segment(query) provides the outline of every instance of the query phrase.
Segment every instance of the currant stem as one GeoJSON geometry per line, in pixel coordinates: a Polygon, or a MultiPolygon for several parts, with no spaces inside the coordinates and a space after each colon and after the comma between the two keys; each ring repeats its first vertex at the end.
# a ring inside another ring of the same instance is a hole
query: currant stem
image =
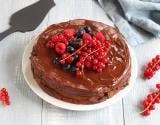
{"type": "Polygon", "coordinates": [[[104,48],[104,46],[98,49],[93,51],[84,57],[82,67],[82,74],[83,72],[84,66],[84,62],[88,56],[98,51],[99,50],[104,48]]]}
{"type": "Polygon", "coordinates": [[[78,52],[79,51],[87,45],[85,44],[76,51],[70,55],[65,58],[61,60],[60,61],[60,62],[66,60],[67,59],[78,52]]]}
{"type": "Polygon", "coordinates": [[[139,113],[141,114],[148,110],[149,108],[157,98],[159,95],[160,97],[160,91],[158,91],[158,94],[154,97],[156,98],[153,98],[152,102],[150,102],[146,108],[141,112],[139,113]]]}
{"type": "Polygon", "coordinates": [[[151,70],[153,70],[154,67],[157,66],[158,63],[159,65],[160,61],[159,59],[153,66],[152,68],[151,66],[151,70]]]}

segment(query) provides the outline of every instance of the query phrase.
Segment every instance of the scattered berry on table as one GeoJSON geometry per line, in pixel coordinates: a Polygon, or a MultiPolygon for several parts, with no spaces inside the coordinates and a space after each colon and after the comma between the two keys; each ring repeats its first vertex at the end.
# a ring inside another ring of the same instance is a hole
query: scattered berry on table
{"type": "Polygon", "coordinates": [[[160,69],[160,55],[157,55],[156,57],[152,59],[153,60],[149,62],[144,71],[144,74],[145,78],[149,79],[153,77],[156,72],[160,69]]]}
{"type": "Polygon", "coordinates": [[[4,88],[3,87],[0,91],[0,102],[1,100],[3,104],[6,105],[10,105],[10,98],[6,89],[4,88]]]}
{"type": "Polygon", "coordinates": [[[156,84],[156,88],[159,89],[155,92],[153,92],[147,95],[147,98],[143,101],[142,106],[143,104],[143,111],[140,113],[145,116],[146,116],[150,115],[152,110],[155,110],[155,104],[159,104],[160,102],[160,88],[159,90],[160,85],[159,87],[160,84],[156,84]]]}

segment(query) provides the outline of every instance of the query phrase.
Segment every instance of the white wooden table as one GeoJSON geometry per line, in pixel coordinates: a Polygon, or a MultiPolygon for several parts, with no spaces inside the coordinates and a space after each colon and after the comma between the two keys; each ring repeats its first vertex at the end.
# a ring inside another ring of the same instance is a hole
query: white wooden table
{"type": "MultiPolygon", "coordinates": [[[[21,69],[21,64],[22,54],[25,47],[28,42],[39,33],[48,25],[66,20],[78,18],[85,18],[92,19],[100,21],[107,23],[111,23],[103,11],[94,1],[90,0],[56,0],[56,5],[48,14],[44,20],[41,24],[36,30],[32,32],[22,33],[16,33],[12,34],[5,39],[0,43],[0,88],[5,87],[9,90],[12,103],[10,107],[5,107],[0,104],[0,125],[160,125],[160,107],[156,106],[157,110],[152,112],[152,115],[148,117],[143,117],[138,113],[140,110],[139,105],[141,100],[143,100],[147,94],[152,89],[154,89],[154,85],[160,81],[160,71],[153,79],[146,81],[142,79],[143,69],[147,62],[155,55],[159,53],[160,55],[160,39],[156,39],[138,47],[134,48],[138,63],[138,76],[133,90],[126,96],[121,100],[111,106],[105,108],[100,110],[87,112],[78,112],[70,111],[58,108],[51,105],[40,99],[37,95],[33,93],[24,80],[21,69]]],[[[0,0],[0,32],[8,28],[8,24],[9,18],[11,14],[18,10],[22,8],[38,1],[39,0],[0,0]]]]}

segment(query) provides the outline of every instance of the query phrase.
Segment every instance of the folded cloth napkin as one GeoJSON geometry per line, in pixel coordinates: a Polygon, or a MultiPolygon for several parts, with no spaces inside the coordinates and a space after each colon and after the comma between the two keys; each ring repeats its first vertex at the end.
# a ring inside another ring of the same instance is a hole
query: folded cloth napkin
{"type": "Polygon", "coordinates": [[[99,3],[105,11],[107,15],[108,15],[115,25],[120,31],[124,36],[127,41],[128,41],[130,45],[135,46],[150,40],[151,38],[156,37],[160,37],[160,0],[98,0],[99,3]]]}

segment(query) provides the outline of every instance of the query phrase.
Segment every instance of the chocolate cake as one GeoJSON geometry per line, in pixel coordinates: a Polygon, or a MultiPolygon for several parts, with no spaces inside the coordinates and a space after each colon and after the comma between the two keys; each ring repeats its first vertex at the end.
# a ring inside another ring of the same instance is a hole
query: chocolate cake
{"type": "Polygon", "coordinates": [[[30,59],[31,59],[31,65],[34,78],[42,89],[51,96],[64,101],[72,103],[81,104],[92,104],[101,102],[113,96],[121,90],[125,88],[128,84],[131,74],[131,60],[129,50],[125,40],[117,29],[108,25],[99,22],[88,20],[79,19],[66,22],[51,25],[39,36],[37,42],[33,48],[30,59]],[[73,42],[78,42],[79,47],[72,46],[73,42]],[[95,47],[93,47],[96,40],[95,47]],[[68,53],[65,56],[64,53],[68,53]],[[88,62],[85,60],[91,60],[88,62]],[[81,63],[81,68],[79,63],[79,62],[81,63]],[[101,40],[104,41],[102,44],[101,40]],[[95,48],[98,46],[100,48],[95,48]],[[96,61],[95,60],[99,61],[99,63],[96,61]]]}

